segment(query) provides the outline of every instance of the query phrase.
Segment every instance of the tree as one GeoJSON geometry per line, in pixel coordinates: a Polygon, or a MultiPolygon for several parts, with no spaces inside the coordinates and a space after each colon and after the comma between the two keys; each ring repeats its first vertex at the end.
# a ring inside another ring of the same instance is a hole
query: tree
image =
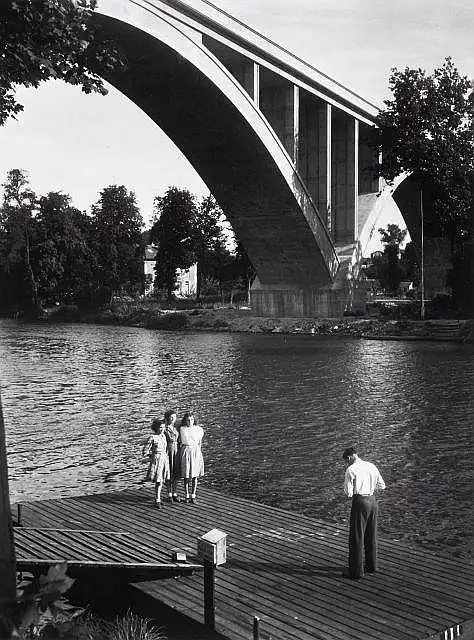
{"type": "Polygon", "coordinates": [[[143,292],[144,284],[143,259],[145,246],[142,235],[143,220],[136,202],[136,195],[132,192],[128,192],[124,186],[111,185],[102,190],[98,202],[92,207],[92,242],[95,255],[95,262],[96,284],[100,301],[110,300],[114,294],[123,293],[133,296],[143,292]]]}
{"type": "Polygon", "coordinates": [[[80,85],[85,93],[97,92],[107,94],[101,75],[106,71],[123,64],[115,46],[111,42],[99,37],[100,27],[92,22],[92,14],[97,4],[96,0],[2,0],[0,8],[0,125],[4,124],[8,117],[17,115],[23,108],[15,99],[15,86],[38,87],[40,83],[49,79],[60,79],[70,84],[80,85]]]}
{"type": "Polygon", "coordinates": [[[236,258],[237,268],[244,285],[247,295],[247,301],[250,305],[250,289],[252,282],[256,275],[256,271],[245,249],[241,243],[237,241],[236,254],[236,258]]]}
{"type": "Polygon", "coordinates": [[[442,66],[429,75],[421,69],[392,70],[389,85],[393,97],[385,102],[385,109],[378,114],[372,145],[383,154],[378,173],[389,181],[404,172],[410,173],[422,187],[424,195],[424,230],[427,237],[447,237],[450,241],[454,264],[465,259],[466,253],[465,248],[471,240],[470,220],[473,194],[472,177],[474,170],[474,129],[473,125],[474,97],[472,82],[465,76],[460,75],[450,58],[446,58],[442,66]]]}
{"type": "Polygon", "coordinates": [[[150,241],[157,246],[155,286],[166,290],[168,300],[172,299],[176,283],[177,269],[187,269],[196,261],[196,239],[195,222],[197,218],[197,209],[194,197],[188,190],[181,190],[176,187],[170,187],[163,197],[155,197],[155,221],[150,232],[150,241]]]}
{"type": "Polygon", "coordinates": [[[215,278],[226,250],[225,245],[225,239],[222,228],[221,221],[225,216],[213,196],[210,195],[202,199],[197,211],[197,215],[194,227],[195,239],[195,246],[194,250],[197,263],[197,275],[196,300],[200,300],[203,279],[211,277],[215,278]]]}
{"type": "Polygon", "coordinates": [[[409,242],[406,245],[401,255],[401,267],[403,270],[405,280],[412,282],[417,288],[420,283],[420,267],[419,267],[417,254],[413,243],[409,242]]]}
{"type": "Polygon", "coordinates": [[[91,236],[91,222],[87,216],[71,205],[71,198],[66,194],[51,192],[47,196],[41,197],[38,204],[39,209],[35,220],[36,226],[36,243],[32,250],[33,259],[38,277],[40,297],[43,303],[59,302],[64,303],[83,302],[93,277],[94,257],[90,246],[91,236]]]}
{"type": "Polygon", "coordinates": [[[237,240],[234,254],[231,261],[223,264],[221,279],[224,281],[230,282],[232,287],[236,286],[244,290],[247,298],[247,302],[250,303],[250,286],[256,274],[256,272],[242,244],[237,240]]]}
{"type": "Polygon", "coordinates": [[[367,277],[375,279],[379,281],[381,287],[391,294],[395,294],[399,288],[400,282],[404,279],[405,272],[402,266],[400,256],[400,246],[406,236],[407,230],[401,230],[396,224],[389,224],[386,229],[381,228],[378,230],[381,236],[381,242],[385,245],[383,253],[374,257],[371,264],[366,270],[367,277]]]}
{"type": "Polygon", "coordinates": [[[4,191],[3,201],[0,213],[0,258],[2,269],[0,280],[0,287],[3,305],[10,307],[15,307],[29,315],[38,315],[40,305],[37,276],[33,267],[31,251],[35,233],[34,218],[37,202],[37,197],[30,188],[28,178],[25,172],[18,169],[14,169],[8,172],[6,181],[3,185],[4,191]]]}
{"type": "Polygon", "coordinates": [[[381,236],[381,242],[386,246],[392,245],[396,247],[399,252],[400,246],[405,239],[407,232],[406,228],[403,230],[395,224],[388,224],[386,229],[380,228],[378,230],[381,236]]]}

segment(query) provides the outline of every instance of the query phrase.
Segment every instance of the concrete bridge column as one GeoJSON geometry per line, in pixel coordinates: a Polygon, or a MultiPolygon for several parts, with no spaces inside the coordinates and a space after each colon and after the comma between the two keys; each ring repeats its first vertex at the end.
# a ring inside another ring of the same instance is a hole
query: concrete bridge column
{"type": "Polygon", "coordinates": [[[332,223],[331,214],[331,106],[306,93],[300,91],[300,116],[299,139],[298,170],[303,180],[306,184],[311,197],[317,208],[322,221],[326,224],[329,232],[331,232],[332,223]]]}
{"type": "Polygon", "coordinates": [[[299,117],[298,99],[299,93],[298,89],[294,84],[266,69],[261,67],[260,72],[260,98],[259,102],[260,108],[279,138],[287,152],[295,163],[296,159],[298,117],[299,117]]]}
{"type": "Polygon", "coordinates": [[[333,226],[331,235],[336,246],[353,243],[357,239],[358,219],[358,138],[359,132],[358,121],[354,118],[343,113],[336,109],[332,109],[332,173],[331,177],[332,211],[332,218],[333,226]]]}
{"type": "Polygon", "coordinates": [[[260,104],[260,67],[257,63],[253,63],[253,94],[252,96],[256,107],[259,108],[260,104]]]}
{"type": "Polygon", "coordinates": [[[359,123],[359,150],[358,154],[359,162],[359,194],[372,193],[380,192],[380,182],[375,170],[379,163],[378,151],[373,149],[369,144],[371,127],[363,123],[359,123]]]}

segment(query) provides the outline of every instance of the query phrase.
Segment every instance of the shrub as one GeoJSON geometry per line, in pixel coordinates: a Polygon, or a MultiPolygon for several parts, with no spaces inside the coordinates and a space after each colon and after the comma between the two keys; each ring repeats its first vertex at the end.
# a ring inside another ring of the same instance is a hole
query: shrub
{"type": "Polygon", "coordinates": [[[166,640],[167,636],[162,629],[154,624],[152,620],[141,617],[129,610],[122,616],[118,616],[112,621],[107,621],[97,617],[90,613],[76,620],[72,628],[66,629],[68,640],[166,640]]]}
{"type": "Polygon", "coordinates": [[[145,325],[147,329],[166,330],[182,330],[188,327],[189,323],[187,315],[183,313],[169,313],[160,315],[148,320],[145,325]]]}

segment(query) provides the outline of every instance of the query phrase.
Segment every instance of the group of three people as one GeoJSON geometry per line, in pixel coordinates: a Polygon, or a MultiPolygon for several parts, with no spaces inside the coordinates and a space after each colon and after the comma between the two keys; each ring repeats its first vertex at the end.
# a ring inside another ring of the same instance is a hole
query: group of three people
{"type": "Polygon", "coordinates": [[[186,503],[195,503],[198,482],[198,478],[204,475],[204,462],[201,448],[201,444],[204,433],[202,427],[198,425],[192,412],[186,412],[180,422],[176,427],[177,415],[176,409],[171,409],[166,411],[163,418],[154,419],[151,426],[153,433],[148,439],[143,448],[143,455],[150,457],[146,480],[155,482],[155,491],[154,502],[158,510],[162,508],[161,494],[163,486],[167,485],[169,503],[180,502],[177,491],[178,483],[182,477],[184,483],[185,499],[186,503]]]}

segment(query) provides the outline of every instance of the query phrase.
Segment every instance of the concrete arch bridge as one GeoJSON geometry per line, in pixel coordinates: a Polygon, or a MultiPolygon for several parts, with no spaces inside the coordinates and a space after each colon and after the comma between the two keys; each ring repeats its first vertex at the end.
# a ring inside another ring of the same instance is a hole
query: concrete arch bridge
{"type": "MultiPolygon", "coordinates": [[[[391,190],[381,190],[379,182],[367,169],[375,159],[366,141],[367,131],[373,126],[377,108],[204,0],[102,0],[95,18],[103,27],[104,37],[114,36],[128,57],[128,68],[105,78],[142,109],[168,135],[196,169],[225,212],[256,269],[257,278],[252,289],[252,305],[257,314],[282,316],[339,315],[352,304],[360,259],[385,207],[391,205],[391,190]]],[[[124,135],[134,135],[128,131],[124,122],[124,135]]]]}

